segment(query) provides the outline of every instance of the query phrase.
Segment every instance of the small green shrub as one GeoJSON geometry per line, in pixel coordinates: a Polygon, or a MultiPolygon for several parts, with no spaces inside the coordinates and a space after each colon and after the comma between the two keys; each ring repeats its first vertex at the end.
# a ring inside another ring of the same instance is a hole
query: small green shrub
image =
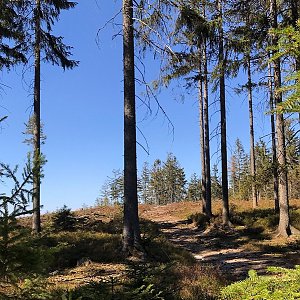
{"type": "Polygon", "coordinates": [[[291,223],[293,226],[299,230],[300,230],[300,209],[296,210],[292,210],[290,211],[291,223]]]}
{"type": "Polygon", "coordinates": [[[221,299],[225,300],[291,300],[300,299],[300,266],[296,266],[295,269],[288,269],[284,268],[272,267],[268,268],[268,271],[273,274],[271,275],[258,276],[255,270],[249,271],[249,278],[239,282],[230,285],[225,288],[221,291],[221,299]]]}
{"type": "Polygon", "coordinates": [[[75,267],[80,259],[86,257],[95,262],[115,262],[115,263],[123,261],[124,259],[121,251],[122,243],[120,235],[92,232],[77,231],[75,232],[62,232],[50,235],[55,242],[54,247],[61,245],[60,249],[56,255],[57,258],[52,268],[57,269],[75,267]]]}
{"type": "Polygon", "coordinates": [[[231,213],[230,219],[233,224],[246,226],[246,227],[250,228],[251,227],[259,228],[260,227],[265,229],[271,231],[275,230],[278,225],[279,219],[279,215],[275,214],[273,209],[261,209],[249,210],[240,212],[235,209],[233,209],[231,213]]]}
{"type": "Polygon", "coordinates": [[[52,224],[55,230],[58,231],[74,231],[75,229],[76,223],[76,219],[73,212],[70,211],[72,210],[65,205],[55,213],[52,218],[52,224]]]}
{"type": "Polygon", "coordinates": [[[190,215],[187,220],[188,222],[193,223],[200,229],[205,229],[209,223],[209,218],[204,214],[200,213],[196,213],[191,215],[190,215]]]}

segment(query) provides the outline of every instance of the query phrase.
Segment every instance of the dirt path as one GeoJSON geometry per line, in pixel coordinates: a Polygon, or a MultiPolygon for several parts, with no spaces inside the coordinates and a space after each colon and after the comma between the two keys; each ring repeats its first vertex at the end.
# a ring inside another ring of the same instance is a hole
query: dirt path
{"type": "Polygon", "coordinates": [[[232,230],[226,231],[213,226],[208,230],[204,231],[198,230],[195,226],[177,218],[155,207],[145,214],[158,224],[161,230],[172,243],[187,250],[192,253],[196,260],[203,264],[212,265],[219,269],[229,280],[240,280],[246,278],[249,270],[254,269],[260,274],[265,274],[267,266],[274,266],[292,268],[297,264],[300,264],[299,240],[290,239],[287,244],[285,240],[276,239],[253,232],[248,232],[244,227],[236,227],[232,230]]]}

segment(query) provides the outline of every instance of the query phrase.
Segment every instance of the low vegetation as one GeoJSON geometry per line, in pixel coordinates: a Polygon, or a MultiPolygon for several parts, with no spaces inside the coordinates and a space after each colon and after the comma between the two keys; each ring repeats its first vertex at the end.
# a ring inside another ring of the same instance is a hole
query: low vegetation
{"type": "Polygon", "coordinates": [[[258,276],[255,271],[249,271],[249,278],[240,282],[235,283],[230,285],[222,290],[221,295],[221,299],[226,300],[241,300],[239,299],[248,300],[256,299],[259,300],[283,300],[281,299],[289,300],[300,299],[300,266],[296,266],[296,268],[291,270],[292,269],[279,268],[271,267],[267,269],[271,275],[265,276],[258,276]]]}
{"type": "MultiPolygon", "coordinates": [[[[295,280],[299,274],[299,268],[290,271],[282,269],[269,269],[276,272],[263,277],[251,271],[249,279],[224,287],[234,280],[223,274],[217,265],[199,264],[190,252],[176,246],[161,232],[159,223],[154,220],[161,213],[166,219],[195,224],[201,232],[214,226],[218,232],[214,237],[220,240],[219,246],[222,247],[222,242],[227,233],[218,230],[216,226],[220,222],[218,214],[218,202],[216,206],[215,217],[211,222],[202,214],[190,214],[201,207],[201,203],[187,202],[163,206],[156,210],[149,205],[141,206],[141,228],[146,258],[125,258],[122,253],[122,212],[120,207],[99,207],[73,212],[65,207],[50,215],[43,216],[44,231],[41,235],[31,236],[26,217],[19,219],[14,226],[14,240],[8,253],[7,260],[11,262],[9,269],[9,276],[1,268],[0,289],[0,299],[64,300],[123,299],[211,299],[251,299],[250,285],[254,286],[255,299],[282,299],[272,287],[273,277],[283,289],[290,287],[291,296],[296,293],[298,288],[295,280]],[[266,294],[265,290],[270,293],[269,298],[259,298],[261,293],[266,294]],[[242,298],[238,297],[241,288],[245,291],[242,298]]],[[[271,208],[242,210],[237,207],[231,211],[233,229],[239,234],[241,239],[247,237],[247,243],[254,245],[260,238],[265,243],[255,244],[258,251],[278,252],[292,249],[299,251],[299,241],[291,241],[287,244],[275,245],[270,242],[270,234],[276,230],[277,217],[271,208]]],[[[291,211],[292,224],[299,229],[300,211],[295,205],[291,211]]]]}

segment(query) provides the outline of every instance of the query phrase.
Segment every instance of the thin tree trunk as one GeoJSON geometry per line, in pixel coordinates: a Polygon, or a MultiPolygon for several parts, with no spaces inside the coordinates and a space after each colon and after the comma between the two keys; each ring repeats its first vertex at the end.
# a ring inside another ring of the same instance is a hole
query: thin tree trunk
{"type": "Polygon", "coordinates": [[[225,80],[225,66],[223,36],[223,19],[222,4],[222,0],[217,0],[219,15],[219,60],[220,76],[219,80],[220,88],[220,102],[221,124],[221,149],[222,171],[222,194],[223,208],[222,219],[224,225],[229,225],[229,206],[228,183],[227,156],[227,144],[226,121],[226,103],[225,80]]]}
{"type": "MultiPolygon", "coordinates": [[[[287,236],[291,235],[289,211],[288,186],[288,182],[286,164],[285,132],[284,131],[284,121],[283,114],[276,114],[276,125],[277,147],[277,156],[279,168],[279,220],[278,233],[283,236],[287,236]]],[[[281,87],[281,72],[280,59],[275,59],[273,63],[274,69],[274,87],[275,91],[281,87]]],[[[277,20],[277,11],[276,0],[271,0],[270,11],[272,28],[275,29],[278,27],[277,20]]],[[[279,92],[275,92],[274,98],[276,108],[282,101],[282,96],[279,92]]],[[[272,45],[277,45],[277,39],[272,35],[272,45]]]]}
{"type": "Polygon", "coordinates": [[[252,81],[251,66],[250,55],[247,55],[247,61],[248,83],[248,96],[249,116],[250,138],[250,165],[251,175],[253,180],[252,187],[252,194],[253,208],[257,208],[258,204],[256,185],[256,172],[255,153],[254,149],[255,145],[254,129],[253,114],[253,106],[252,85],[252,81]]]}
{"type": "MultiPolygon", "coordinates": [[[[275,117],[272,113],[270,117],[271,127],[272,149],[272,161],[273,181],[273,185],[274,203],[275,213],[279,213],[279,204],[278,185],[279,185],[278,178],[278,169],[277,152],[276,143],[275,122],[275,117]]],[[[269,72],[268,76],[269,78],[268,80],[270,100],[269,99],[270,105],[271,112],[274,108],[274,97],[272,79],[273,77],[271,68],[271,64],[269,62],[268,66],[269,72]]]]}
{"type": "MultiPolygon", "coordinates": [[[[203,109],[204,117],[204,135],[205,141],[204,139],[205,159],[205,168],[206,190],[206,213],[209,218],[213,217],[212,216],[211,193],[211,182],[210,159],[210,143],[209,120],[209,113],[208,109],[209,105],[208,100],[208,76],[207,57],[206,38],[203,43],[203,84],[204,82],[203,89],[203,95],[204,105],[203,109]]],[[[204,20],[206,17],[205,4],[203,4],[203,14],[204,20]]]]}
{"type": "Polygon", "coordinates": [[[141,250],[141,242],[139,221],[138,212],[137,181],[136,143],[136,124],[135,101],[135,82],[134,45],[133,22],[133,0],[123,0],[123,56],[124,78],[124,216],[123,239],[123,251],[126,253],[131,253],[135,249],[141,250]]]}
{"type": "Polygon", "coordinates": [[[35,44],[34,49],[35,53],[34,72],[34,111],[33,118],[34,126],[33,124],[34,146],[33,169],[33,195],[32,199],[33,203],[33,213],[32,228],[33,232],[38,233],[41,231],[40,204],[40,180],[41,164],[40,133],[41,129],[40,120],[40,66],[41,54],[40,56],[41,48],[40,42],[41,37],[40,26],[40,15],[41,5],[40,0],[36,0],[35,16],[35,44]]]}
{"type": "Polygon", "coordinates": [[[198,85],[199,93],[198,91],[199,112],[199,119],[200,139],[200,149],[201,169],[201,182],[202,206],[202,212],[206,214],[207,210],[206,195],[206,188],[205,159],[204,138],[204,132],[203,111],[203,89],[202,70],[200,66],[199,71],[199,76],[201,77],[199,80],[198,85]]]}

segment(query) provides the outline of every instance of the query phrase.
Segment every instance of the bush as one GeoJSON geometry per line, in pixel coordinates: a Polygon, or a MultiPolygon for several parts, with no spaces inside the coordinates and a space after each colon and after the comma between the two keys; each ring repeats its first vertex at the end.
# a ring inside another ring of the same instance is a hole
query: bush
{"type": "Polygon", "coordinates": [[[296,266],[296,269],[288,269],[284,268],[272,267],[268,268],[268,271],[274,275],[270,275],[258,276],[255,270],[249,271],[249,278],[246,279],[240,282],[235,283],[228,286],[221,291],[221,299],[226,300],[254,300],[252,299],[261,300],[283,300],[281,299],[289,300],[300,299],[300,266],[296,266]]]}
{"type": "Polygon", "coordinates": [[[300,230],[300,209],[296,210],[291,210],[290,212],[291,222],[293,226],[299,230],[300,230]]]}
{"type": "Polygon", "coordinates": [[[201,213],[195,213],[197,214],[193,214],[188,217],[188,222],[193,223],[199,228],[201,229],[205,229],[209,223],[209,218],[205,215],[201,213]]]}
{"type": "Polygon", "coordinates": [[[75,230],[76,223],[76,219],[74,215],[75,214],[70,211],[72,210],[65,205],[55,213],[52,218],[52,224],[55,230],[58,231],[71,231],[75,230]]]}

